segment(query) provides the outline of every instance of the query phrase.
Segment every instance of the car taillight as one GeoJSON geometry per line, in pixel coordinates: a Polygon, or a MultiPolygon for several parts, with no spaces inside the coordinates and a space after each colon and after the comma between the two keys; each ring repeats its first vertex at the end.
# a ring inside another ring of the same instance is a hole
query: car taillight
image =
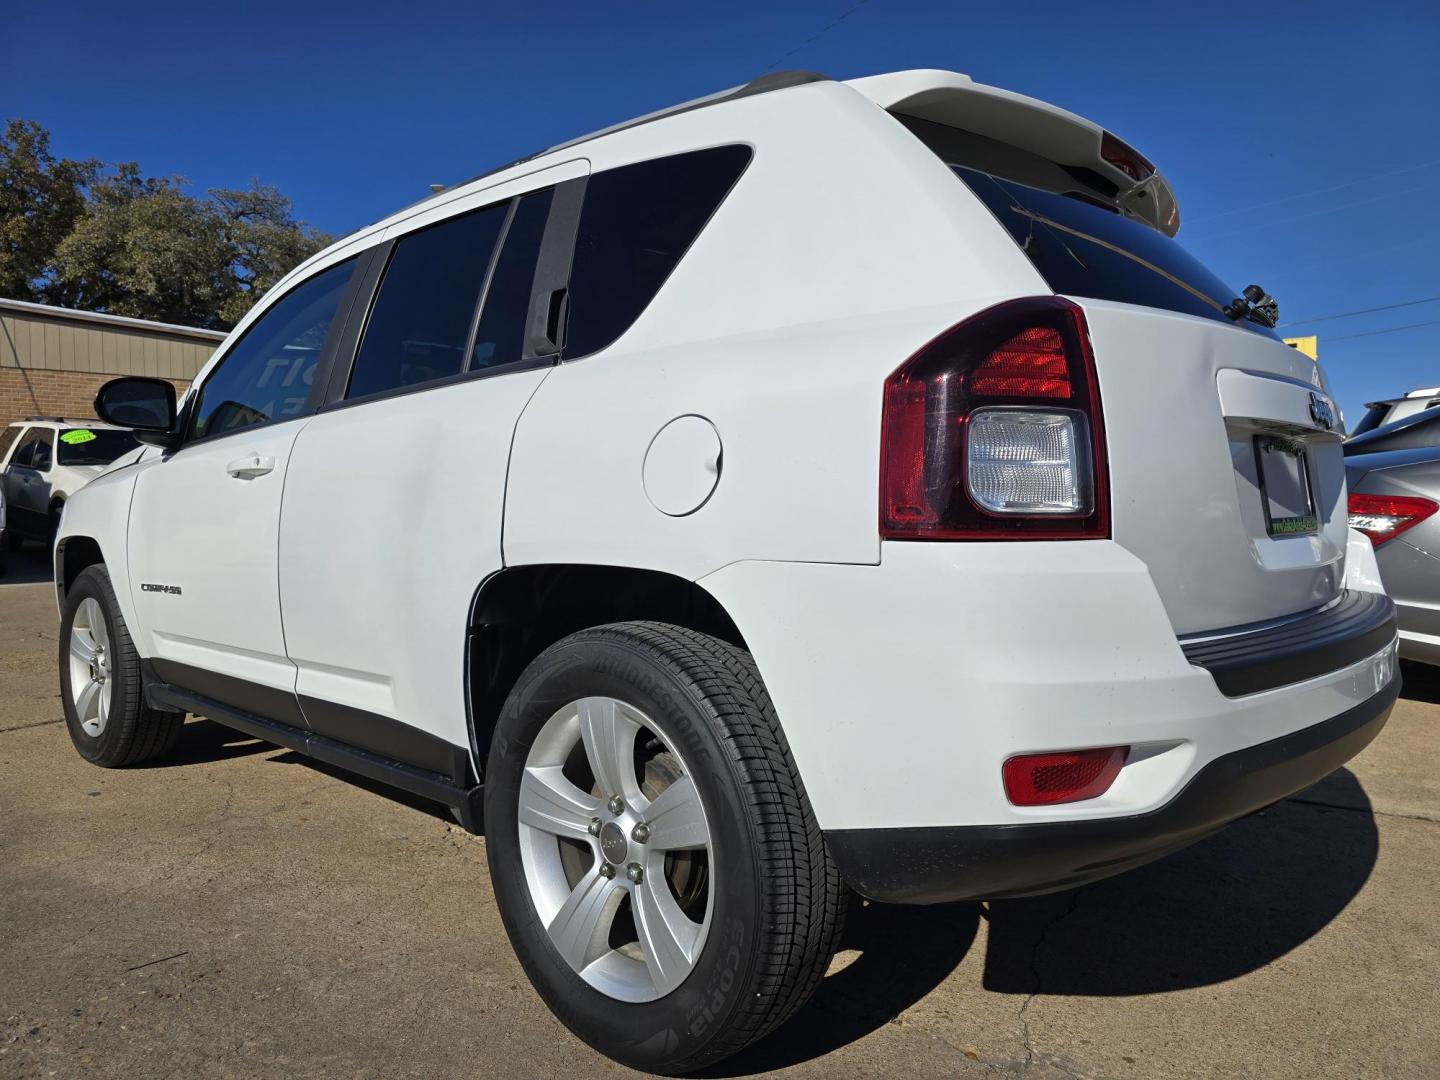
{"type": "Polygon", "coordinates": [[[942,333],[898,368],[886,381],[882,419],[880,532],[884,539],[939,540],[972,539],[1095,539],[1109,536],[1109,504],[1101,406],[1087,328],[1080,307],[1057,296],[1002,302],[942,333]]]}
{"type": "Polygon", "coordinates": [[[1365,533],[1376,547],[1401,534],[1437,512],[1440,505],[1427,498],[1351,493],[1348,499],[1348,516],[1349,526],[1365,533]]]}
{"type": "Polygon", "coordinates": [[[1093,798],[1105,793],[1119,774],[1128,753],[1127,746],[1023,755],[1007,759],[1002,766],[1002,778],[1007,798],[1013,805],[1024,806],[1051,805],[1093,798]]]}
{"type": "Polygon", "coordinates": [[[1101,154],[1102,159],[1119,169],[1137,182],[1147,179],[1155,173],[1155,168],[1147,159],[1132,147],[1108,132],[1102,133],[1101,154]]]}

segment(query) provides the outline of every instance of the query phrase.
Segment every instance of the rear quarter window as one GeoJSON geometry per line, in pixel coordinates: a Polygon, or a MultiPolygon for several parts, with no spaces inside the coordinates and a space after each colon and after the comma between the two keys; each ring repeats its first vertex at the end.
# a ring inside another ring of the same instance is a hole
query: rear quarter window
{"type": "Polygon", "coordinates": [[[590,354],[610,345],[633,324],[657,293],[749,163],[753,152],[747,146],[729,145],[655,159],[596,173],[588,179],[570,276],[565,354],[567,359],[590,354]]]}

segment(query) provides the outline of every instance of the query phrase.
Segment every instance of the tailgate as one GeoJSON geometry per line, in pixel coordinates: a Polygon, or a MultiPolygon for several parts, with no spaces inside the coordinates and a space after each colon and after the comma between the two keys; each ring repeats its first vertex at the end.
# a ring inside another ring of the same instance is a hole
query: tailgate
{"type": "Polygon", "coordinates": [[[1334,406],[1320,388],[1319,369],[1307,357],[1271,338],[1214,321],[1135,305],[1072,297],[1086,311],[1099,379],[1108,447],[1114,539],[1147,563],[1177,634],[1259,623],[1321,606],[1337,596],[1343,582],[1347,526],[1341,432],[1325,428],[1322,419],[1334,406]]]}

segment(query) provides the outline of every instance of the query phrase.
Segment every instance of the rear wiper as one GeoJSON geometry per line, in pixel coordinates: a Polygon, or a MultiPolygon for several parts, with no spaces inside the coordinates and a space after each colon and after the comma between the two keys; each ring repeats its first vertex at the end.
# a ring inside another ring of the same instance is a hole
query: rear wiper
{"type": "Polygon", "coordinates": [[[1245,319],[1273,329],[1278,323],[1278,303],[1258,285],[1252,284],[1245,288],[1243,297],[1234,299],[1222,309],[1223,313],[1235,322],[1245,319]]]}

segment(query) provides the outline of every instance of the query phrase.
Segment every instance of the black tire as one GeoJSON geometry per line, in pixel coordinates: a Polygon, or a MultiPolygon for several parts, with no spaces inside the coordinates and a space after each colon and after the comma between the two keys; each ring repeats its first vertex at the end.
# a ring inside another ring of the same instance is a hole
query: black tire
{"type": "Polygon", "coordinates": [[[0,537],[0,577],[4,577],[8,569],[9,551],[8,529],[6,534],[0,537]]]}
{"type": "Polygon", "coordinates": [[[626,1065],[653,1072],[679,1074],[713,1064],[741,1050],[783,1023],[808,1000],[825,972],[843,927],[847,893],[822,838],[771,702],[750,654],[714,637],[664,623],[632,622],[587,629],[552,645],[525,670],[507,699],[493,737],[486,770],[485,813],[488,857],[497,901],[513,947],[535,987],[561,1022],[597,1050],[626,1065]],[[689,976],[668,995],[639,1004],[617,1001],[584,981],[557,951],[533,904],[521,859],[518,819],[519,787],[529,749],[548,719],[567,703],[592,695],[612,696],[646,713],[684,760],[706,809],[716,870],[708,936],[689,976]]]}
{"type": "Polygon", "coordinates": [[[6,548],[11,552],[18,552],[22,546],[24,541],[23,537],[13,525],[13,520],[6,532],[5,543],[6,548]]]}
{"type": "Polygon", "coordinates": [[[65,595],[59,645],[60,689],[67,727],[76,750],[90,763],[109,768],[134,765],[167,753],[175,746],[185,718],[182,713],[153,709],[144,702],[139,659],[116,601],[109,575],[102,566],[94,565],[81,572],[65,595]],[[104,619],[109,640],[110,711],[106,724],[98,735],[90,735],[83,727],[77,714],[71,683],[70,647],[72,628],[78,610],[86,599],[97,600],[104,619]]]}

